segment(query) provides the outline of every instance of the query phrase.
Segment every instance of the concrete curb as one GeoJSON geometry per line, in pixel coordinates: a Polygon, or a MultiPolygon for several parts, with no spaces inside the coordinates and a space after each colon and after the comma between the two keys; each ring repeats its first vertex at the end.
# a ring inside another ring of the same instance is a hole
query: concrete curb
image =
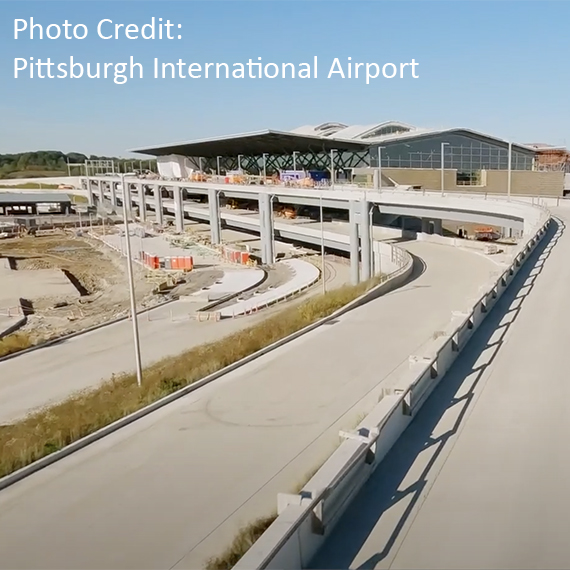
{"type": "MultiPolygon", "coordinates": [[[[130,318],[130,315],[126,315],[112,320],[97,324],[82,330],[63,335],[28,348],[2,357],[0,357],[0,363],[13,358],[50,346],[99,329],[111,325],[121,322],[130,318]]],[[[137,312],[137,315],[143,315],[151,311],[165,306],[177,300],[178,299],[171,299],[155,306],[143,309],[137,312]]]]}
{"type": "Polygon", "coordinates": [[[389,275],[387,279],[328,316],[323,318],[228,366],[153,403],[98,430],[66,446],[62,449],[44,457],[10,474],[0,478],[0,491],[45,468],[103,438],[198,389],[227,374],[288,343],[312,331],[326,323],[335,319],[349,311],[359,306],[385,289],[388,292],[401,284],[405,283],[413,269],[413,258],[406,252],[409,261],[403,267],[389,275]]]}

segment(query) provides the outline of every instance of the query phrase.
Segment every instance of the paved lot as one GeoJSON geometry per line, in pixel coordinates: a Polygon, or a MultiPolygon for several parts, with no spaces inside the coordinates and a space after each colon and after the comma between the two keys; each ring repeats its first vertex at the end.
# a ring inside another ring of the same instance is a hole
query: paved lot
{"type": "MultiPolygon", "coordinates": [[[[570,567],[570,496],[568,489],[570,458],[565,445],[570,435],[568,364],[568,336],[570,264],[570,236],[567,229],[557,242],[527,264],[437,390],[351,506],[313,564],[313,568],[482,569],[545,569],[570,567]]],[[[570,216],[567,210],[555,211],[568,224],[570,216]]]]}
{"type": "Polygon", "coordinates": [[[484,257],[423,243],[411,243],[410,250],[425,260],[427,269],[406,286],[353,311],[241,369],[0,493],[0,568],[102,569],[107,568],[199,568],[209,556],[219,553],[242,524],[275,508],[277,492],[291,490],[328,456],[338,442],[338,429],[354,426],[363,410],[372,404],[377,386],[451,318],[451,313],[473,295],[496,267],[484,257]]]}

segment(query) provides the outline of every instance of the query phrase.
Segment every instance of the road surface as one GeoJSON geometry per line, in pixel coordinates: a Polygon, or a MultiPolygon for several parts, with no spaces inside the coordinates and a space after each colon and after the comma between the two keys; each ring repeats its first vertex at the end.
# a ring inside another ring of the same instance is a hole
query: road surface
{"type": "Polygon", "coordinates": [[[276,504],[276,493],[295,489],[338,445],[338,429],[352,428],[377,396],[378,385],[390,381],[393,372],[450,320],[452,310],[463,307],[497,266],[489,259],[452,248],[413,241],[408,249],[425,261],[425,270],[406,286],[373,301],[239,369],[24,480],[0,492],[0,568],[91,569],[147,569],[200,568],[209,556],[219,554],[242,525],[263,514],[269,514],[276,504]]]}
{"type": "MultiPolygon", "coordinates": [[[[530,259],[440,385],[345,514],[311,567],[318,568],[471,569],[561,569],[570,567],[570,492],[570,456],[566,447],[570,434],[568,354],[570,260],[570,234],[567,229],[559,238],[552,226],[548,237],[530,259]]],[[[570,210],[552,210],[566,222],[570,222],[570,210]]]]}

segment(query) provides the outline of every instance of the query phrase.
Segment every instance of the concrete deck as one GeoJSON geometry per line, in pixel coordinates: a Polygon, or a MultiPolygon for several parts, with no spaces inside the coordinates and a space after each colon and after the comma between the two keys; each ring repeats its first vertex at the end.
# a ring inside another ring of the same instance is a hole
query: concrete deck
{"type": "MultiPolygon", "coordinates": [[[[430,244],[410,242],[409,249],[425,261],[408,285],[365,305],[242,368],[3,491],[0,495],[0,568],[81,569],[108,568],[199,568],[209,556],[219,554],[243,523],[274,510],[277,493],[296,486],[331,453],[338,442],[338,429],[352,427],[380,384],[389,382],[392,372],[450,319],[451,313],[473,295],[496,267],[483,257],[430,244]]],[[[64,361],[69,366],[69,351],[93,359],[106,348],[85,339],[83,347],[62,346],[57,359],[47,350],[43,363],[25,363],[39,370],[43,365],[61,380],[64,361]]],[[[130,346],[110,342],[117,358],[132,351],[130,346]]],[[[166,331],[153,337],[153,344],[169,343],[166,331]]],[[[90,368],[84,359],[76,364],[83,371],[90,368]]],[[[18,376],[18,371],[11,371],[8,376],[18,376]]]]}
{"type": "MultiPolygon", "coordinates": [[[[567,488],[570,477],[570,457],[565,447],[570,434],[568,363],[568,333],[570,265],[570,236],[567,229],[557,241],[555,223],[548,236],[521,271],[433,395],[357,497],[313,563],[312,568],[483,569],[560,569],[570,567],[570,495],[567,488]]],[[[570,213],[568,209],[555,211],[567,225],[570,213]]]]}

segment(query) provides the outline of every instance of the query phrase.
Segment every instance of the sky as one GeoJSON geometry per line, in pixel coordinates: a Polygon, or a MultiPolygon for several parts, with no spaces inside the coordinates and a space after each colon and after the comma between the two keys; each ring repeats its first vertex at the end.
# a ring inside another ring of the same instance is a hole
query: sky
{"type": "Polygon", "coordinates": [[[289,130],[302,125],[332,121],[368,125],[392,119],[427,128],[466,127],[517,142],[544,142],[557,145],[570,144],[570,115],[567,100],[570,83],[568,72],[570,1],[406,1],[357,0],[217,1],[35,1],[0,1],[0,153],[48,150],[129,157],[128,149],[266,129],[289,130]],[[310,62],[318,55],[318,79],[152,79],[153,58],[163,62],[243,62],[260,57],[264,63],[310,62]],[[55,63],[68,63],[71,55],[79,63],[138,61],[144,65],[144,76],[119,85],[111,79],[30,79],[25,70],[14,79],[14,58],[51,60],[55,63]],[[146,25],[153,17],[174,22],[179,40],[102,39],[97,36],[97,24],[105,18],[115,23],[146,25]],[[381,64],[417,61],[415,80],[407,68],[404,78],[366,80],[326,76],[335,57],[345,66],[350,56],[353,62],[381,64]],[[27,30],[14,39],[15,19],[31,21],[46,28],[51,24],[85,24],[89,32],[86,39],[31,39],[27,30]]]}

